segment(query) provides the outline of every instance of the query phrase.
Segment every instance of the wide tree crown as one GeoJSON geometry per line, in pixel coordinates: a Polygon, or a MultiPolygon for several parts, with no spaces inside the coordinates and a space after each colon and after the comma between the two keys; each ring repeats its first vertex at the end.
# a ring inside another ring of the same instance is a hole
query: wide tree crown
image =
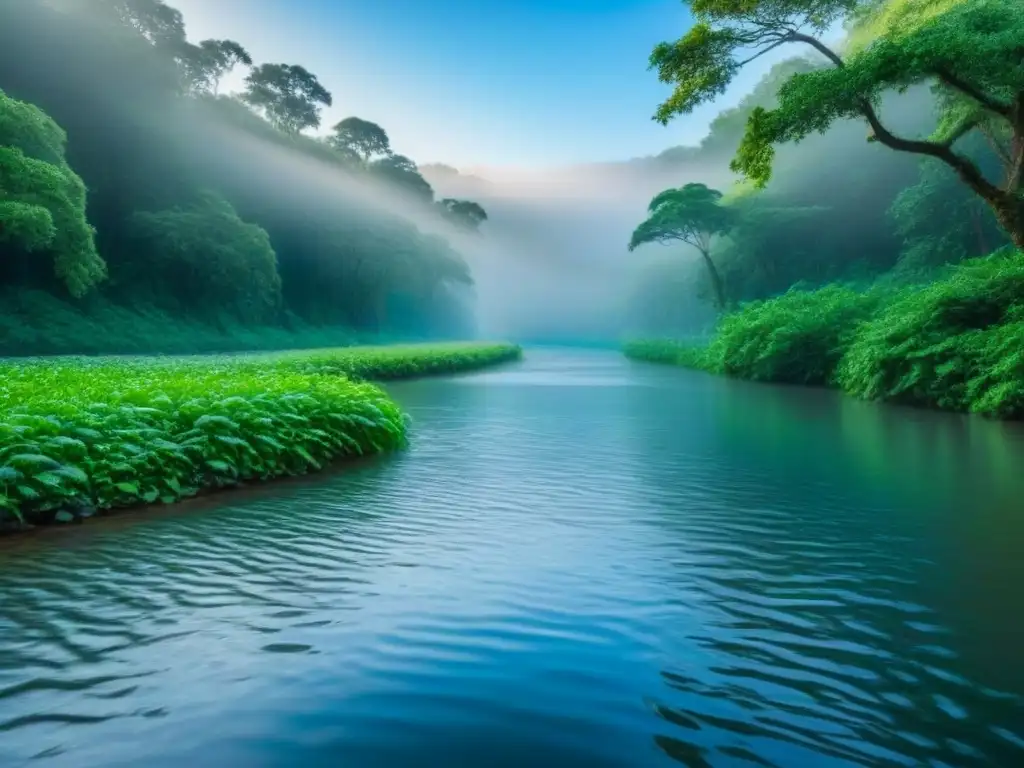
{"type": "Polygon", "coordinates": [[[953,143],[976,127],[1008,135],[1024,94],[1024,15],[1017,0],[896,0],[887,4],[872,0],[696,0],[691,4],[698,22],[678,42],[659,44],[651,55],[651,67],[657,69],[661,80],[675,85],[673,93],[658,109],[654,118],[663,123],[720,95],[744,65],[784,43],[803,43],[820,54],[822,67],[794,75],[779,89],[777,109],[756,108],[748,119],[747,132],[731,167],[763,187],[771,177],[775,144],[799,140],[812,133],[825,131],[835,120],[858,117],[868,120],[872,138],[896,150],[937,157],[953,167],[978,190],[985,184],[969,161],[951,151],[953,143]],[[876,110],[882,93],[928,82],[937,85],[941,115],[939,131],[927,141],[898,137],[885,128],[876,110]],[[844,57],[815,37],[843,18],[855,18],[871,35],[854,35],[844,57]]]}
{"type": "Polygon", "coordinates": [[[733,225],[735,212],[720,204],[722,193],[699,183],[692,183],[680,188],[665,190],[654,197],[648,207],[649,217],[635,229],[628,246],[631,251],[643,244],[676,240],[688,243],[706,253],[709,248],[711,236],[728,231],[733,225]]]}

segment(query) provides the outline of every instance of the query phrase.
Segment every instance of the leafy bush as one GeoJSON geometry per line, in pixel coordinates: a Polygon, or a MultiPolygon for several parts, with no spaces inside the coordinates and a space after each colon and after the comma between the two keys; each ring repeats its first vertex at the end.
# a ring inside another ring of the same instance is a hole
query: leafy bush
{"type": "Polygon", "coordinates": [[[813,291],[793,289],[777,298],[750,303],[722,318],[709,344],[703,348],[674,341],[638,341],[627,344],[626,355],[655,362],[666,362],[756,381],[812,385],[827,385],[858,323],[867,317],[880,298],[880,292],[863,293],[844,286],[832,285],[813,291]]]}
{"type": "Polygon", "coordinates": [[[683,365],[755,381],[836,386],[859,398],[983,414],[1001,418],[1024,418],[1024,254],[1004,248],[987,257],[973,259],[932,272],[932,282],[909,282],[904,279],[882,279],[865,292],[835,285],[812,291],[793,290],[775,299],[750,304],[723,318],[714,337],[704,350],[669,341],[631,342],[624,350],[629,357],[683,365]]]}
{"type": "Polygon", "coordinates": [[[880,299],[878,292],[860,292],[841,285],[829,285],[816,290],[791,290],[776,298],[751,303],[722,318],[716,333],[707,349],[705,367],[712,372],[755,381],[824,386],[830,384],[835,370],[859,322],[867,318],[880,299]]]}
{"type": "Polygon", "coordinates": [[[303,372],[331,373],[381,381],[429,375],[461,372],[519,359],[523,353],[518,345],[498,343],[451,342],[416,345],[401,345],[322,350],[311,352],[281,353],[270,357],[270,364],[279,369],[303,372]]]}
{"type": "Polygon", "coordinates": [[[838,370],[838,383],[846,392],[862,398],[981,413],[1007,418],[1024,415],[1024,255],[1005,249],[988,257],[966,261],[927,286],[905,288],[860,330],[838,370]]]}
{"type": "Polygon", "coordinates": [[[623,347],[624,354],[631,359],[648,362],[680,365],[686,367],[700,369],[706,369],[706,351],[702,346],[669,339],[630,340],[623,347]]]}
{"type": "Polygon", "coordinates": [[[200,492],[245,481],[304,474],[338,458],[390,451],[406,444],[405,422],[397,405],[378,387],[340,374],[387,378],[462,370],[519,356],[519,347],[493,344],[451,344],[200,358],[67,358],[0,363],[0,525],[68,520],[100,510],[154,502],[172,503],[200,492]]]}

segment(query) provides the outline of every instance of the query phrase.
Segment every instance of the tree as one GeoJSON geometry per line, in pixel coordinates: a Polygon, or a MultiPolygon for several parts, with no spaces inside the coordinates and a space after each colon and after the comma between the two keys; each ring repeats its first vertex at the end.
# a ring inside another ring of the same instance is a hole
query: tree
{"type": "Polygon", "coordinates": [[[404,191],[425,202],[433,202],[433,190],[429,183],[422,177],[414,161],[405,156],[392,154],[372,162],[370,168],[377,176],[390,182],[404,191]]]}
{"type": "Polygon", "coordinates": [[[177,54],[186,43],[185,25],[181,12],[160,0],[89,0],[92,11],[102,16],[111,17],[124,26],[132,29],[156,47],[177,54]]]}
{"type": "Polygon", "coordinates": [[[663,82],[674,84],[674,92],[659,107],[653,119],[664,124],[721,94],[744,65],[789,42],[809,45],[831,66],[791,76],[780,89],[776,109],[756,108],[748,118],[745,135],[731,167],[763,187],[771,178],[775,144],[798,141],[844,118],[863,118],[870,127],[869,139],[896,151],[934,158],[951,168],[963,183],[984,200],[1018,247],[1024,248],[1024,65],[1024,18],[1017,0],[909,0],[884,5],[860,0],[692,0],[691,7],[698,22],[678,42],[656,45],[649,61],[663,82]],[[927,139],[903,137],[885,127],[877,107],[883,93],[929,82],[937,89],[941,120],[938,129],[927,139]],[[1004,178],[999,184],[988,179],[971,158],[954,148],[957,141],[975,130],[991,135],[1004,159],[1004,178]],[[822,42],[821,35],[837,21],[859,14],[877,34],[872,40],[853,48],[845,58],[822,42]]]}
{"type": "Polygon", "coordinates": [[[226,309],[240,319],[249,322],[262,322],[273,318],[281,304],[281,281],[277,269],[276,255],[266,231],[258,225],[241,220],[233,206],[219,194],[203,190],[191,204],[160,211],[135,213],[130,220],[133,241],[150,256],[144,266],[145,274],[134,276],[137,283],[148,278],[159,282],[163,291],[171,294],[183,304],[201,310],[213,307],[226,309]]]}
{"type": "Polygon", "coordinates": [[[715,307],[721,311],[727,307],[725,288],[719,272],[710,254],[711,242],[714,236],[728,232],[734,224],[734,211],[719,204],[723,194],[698,183],[690,183],[681,188],[665,190],[652,199],[648,209],[650,216],[634,230],[628,247],[630,251],[646,243],[680,241],[695,247],[700,253],[712,285],[715,307]]]}
{"type": "Polygon", "coordinates": [[[445,198],[436,203],[444,218],[451,222],[456,226],[473,232],[477,232],[482,223],[488,219],[487,214],[483,207],[473,201],[445,198]]]}
{"type": "Polygon", "coordinates": [[[106,265],[97,252],[92,228],[86,220],[86,189],[81,179],[66,163],[64,154],[66,141],[64,131],[45,113],[33,105],[10,98],[0,89],[0,254],[7,247],[25,252],[48,251],[53,254],[55,274],[73,296],[81,296],[106,277],[106,265]]]}
{"type": "Polygon", "coordinates": [[[294,134],[308,128],[317,128],[320,124],[320,110],[322,106],[332,106],[332,94],[321,85],[315,75],[298,65],[276,64],[263,64],[251,71],[246,79],[246,91],[241,95],[242,100],[265,115],[276,127],[285,132],[294,134]]]}
{"type": "MultiPolygon", "coordinates": [[[[921,162],[919,182],[902,190],[890,206],[889,215],[904,243],[898,265],[901,272],[925,272],[939,265],[955,263],[967,258],[981,256],[1006,245],[1005,235],[1000,229],[989,207],[958,180],[948,167],[931,157],[921,162]]],[[[971,141],[976,147],[983,143],[979,135],[971,141]]]]}
{"type": "Polygon", "coordinates": [[[392,155],[389,137],[385,130],[375,123],[356,117],[348,117],[336,124],[333,128],[333,133],[328,139],[328,143],[336,149],[346,154],[350,153],[360,158],[364,164],[379,156],[384,157],[392,155]]]}
{"type": "Polygon", "coordinates": [[[189,44],[185,54],[179,58],[187,84],[193,91],[217,94],[221,79],[238,65],[253,66],[253,60],[245,48],[234,40],[203,40],[198,46],[189,44]]]}

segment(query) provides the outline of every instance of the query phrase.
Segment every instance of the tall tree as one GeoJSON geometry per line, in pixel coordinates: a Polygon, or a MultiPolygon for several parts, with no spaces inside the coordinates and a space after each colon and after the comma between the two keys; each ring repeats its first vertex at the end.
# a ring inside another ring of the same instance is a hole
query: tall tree
{"type": "Polygon", "coordinates": [[[251,56],[243,46],[235,41],[209,39],[201,42],[197,45],[189,45],[185,52],[181,57],[181,63],[187,84],[193,91],[217,94],[221,80],[237,66],[242,65],[251,67],[253,63],[251,56]]]}
{"type": "Polygon", "coordinates": [[[662,81],[676,86],[654,116],[662,124],[720,95],[744,65],[787,43],[809,45],[831,65],[815,71],[795,74],[781,87],[776,109],[757,108],[750,115],[743,140],[731,167],[764,187],[771,177],[775,144],[801,140],[843,118],[863,118],[870,127],[869,139],[896,151],[931,157],[949,166],[964,183],[987,204],[1017,246],[1024,248],[1024,17],[1018,0],[915,0],[883,5],[862,0],[692,0],[690,5],[698,22],[679,41],[657,45],[649,59],[662,81]],[[902,137],[885,126],[877,105],[882,94],[918,83],[933,83],[940,96],[941,121],[937,132],[927,139],[902,137]],[[975,162],[955,147],[958,140],[974,130],[990,133],[1004,157],[1004,177],[999,183],[986,178],[975,162]],[[838,21],[859,14],[873,30],[873,38],[842,56],[823,42],[821,36],[838,21]]]}
{"type": "Polygon", "coordinates": [[[388,181],[403,191],[422,201],[433,202],[433,189],[420,173],[414,161],[403,155],[392,154],[372,162],[370,168],[377,176],[388,181]]]}
{"type": "Polygon", "coordinates": [[[485,209],[477,203],[472,201],[449,198],[445,198],[436,203],[441,212],[443,217],[458,227],[474,232],[478,232],[482,223],[488,219],[485,209]]]}
{"type": "Polygon", "coordinates": [[[375,123],[356,117],[348,117],[336,124],[333,128],[333,133],[328,139],[328,143],[336,149],[344,153],[350,153],[360,158],[365,164],[378,157],[386,157],[392,155],[389,137],[385,130],[375,123]]]}
{"type": "Polygon", "coordinates": [[[735,212],[719,203],[723,194],[700,183],[692,183],[677,189],[666,190],[654,197],[648,207],[649,217],[634,230],[628,247],[631,251],[644,244],[680,241],[696,248],[700,253],[712,286],[715,306],[720,311],[726,309],[727,301],[725,287],[719,271],[711,257],[711,243],[713,238],[730,230],[735,222],[735,212]]]}
{"type": "Polygon", "coordinates": [[[264,64],[253,69],[246,78],[246,91],[241,95],[242,100],[265,115],[280,130],[294,134],[320,125],[320,111],[323,106],[331,106],[333,102],[332,95],[319,82],[315,75],[298,65],[276,64],[264,64]]]}
{"type": "Polygon", "coordinates": [[[106,265],[97,252],[92,228],[86,219],[86,191],[84,183],[65,161],[66,138],[63,130],[46,114],[33,105],[12,99],[0,90],[0,257],[0,261],[16,259],[24,253],[43,251],[52,254],[55,274],[72,296],[81,296],[106,277],[106,265]],[[10,248],[14,253],[5,253],[10,248]]]}
{"type": "Polygon", "coordinates": [[[173,54],[178,53],[186,42],[184,19],[180,11],[168,5],[162,0],[87,0],[91,11],[99,15],[114,19],[124,26],[134,30],[152,44],[173,54]]]}

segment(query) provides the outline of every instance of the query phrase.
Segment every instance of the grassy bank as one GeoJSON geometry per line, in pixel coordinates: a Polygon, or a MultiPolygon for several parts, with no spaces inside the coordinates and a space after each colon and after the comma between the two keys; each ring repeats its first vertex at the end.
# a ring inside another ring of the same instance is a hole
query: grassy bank
{"type": "Polygon", "coordinates": [[[466,343],[187,358],[41,358],[0,363],[0,528],[68,521],[106,510],[151,503],[172,503],[203,491],[254,481],[305,474],[340,458],[373,454],[400,448],[406,443],[406,423],[397,405],[377,386],[359,378],[390,379],[461,371],[518,358],[521,350],[514,345],[466,343]]]}
{"type": "Polygon", "coordinates": [[[667,340],[638,341],[625,344],[625,355],[635,359],[675,364],[754,381],[829,386],[863,399],[982,414],[998,418],[1024,417],[1024,254],[1003,250],[984,258],[966,261],[929,283],[908,285],[879,285],[866,291],[832,285],[813,291],[792,291],[774,299],[752,303],[722,318],[714,336],[705,347],[694,347],[667,340]]]}

